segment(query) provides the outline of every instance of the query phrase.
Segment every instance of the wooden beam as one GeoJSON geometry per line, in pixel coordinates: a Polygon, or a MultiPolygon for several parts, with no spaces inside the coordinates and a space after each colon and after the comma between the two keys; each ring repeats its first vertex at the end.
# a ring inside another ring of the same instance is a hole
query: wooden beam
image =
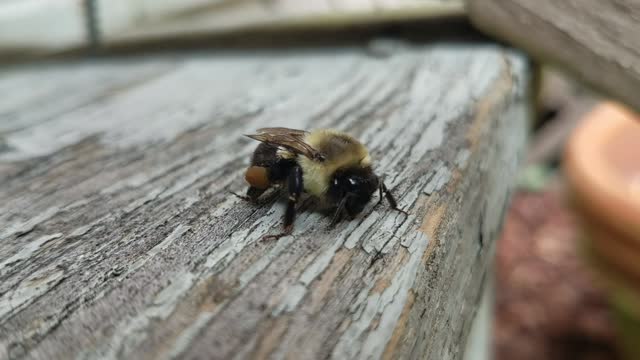
{"type": "MultiPolygon", "coordinates": [[[[249,31],[281,31],[302,32],[306,30],[330,29],[339,29],[357,26],[373,26],[382,24],[397,23],[444,18],[461,17],[465,15],[463,0],[421,0],[372,2],[368,0],[350,0],[337,2],[326,0],[306,1],[277,0],[273,1],[244,1],[228,2],[174,13],[167,17],[154,17],[141,21],[133,21],[115,31],[106,32],[102,42],[109,47],[143,43],[165,39],[188,38],[216,35],[224,35],[249,31]]],[[[111,8],[111,0],[102,0],[107,10],[111,8]]],[[[115,21],[105,15],[104,22],[108,25],[115,21]]]]}
{"type": "Polygon", "coordinates": [[[439,18],[460,17],[464,15],[463,0],[390,0],[386,1],[348,0],[339,1],[323,0],[292,1],[288,0],[67,0],[50,1],[25,0],[0,3],[0,63],[34,57],[80,51],[127,46],[137,46],[151,42],[171,42],[196,38],[223,36],[249,32],[303,32],[307,30],[328,30],[439,18]],[[50,28],[45,33],[39,28],[50,28]]]}
{"type": "Polygon", "coordinates": [[[477,27],[498,38],[503,39],[529,52],[543,62],[548,62],[559,66],[564,70],[605,94],[640,110],[640,99],[636,95],[640,89],[640,39],[637,35],[640,16],[640,3],[633,0],[618,0],[602,1],[598,0],[568,1],[542,0],[538,1],[520,0],[469,0],[468,5],[469,16],[477,27]]]}
{"type": "Polygon", "coordinates": [[[397,43],[396,52],[373,57],[365,46],[302,51],[203,52],[22,66],[0,74],[0,86],[14,96],[0,98],[0,115],[11,124],[0,131],[0,354],[31,358],[248,358],[461,358],[517,168],[523,156],[528,114],[528,67],[524,57],[496,45],[447,44],[415,45],[397,43]],[[243,173],[255,144],[241,135],[265,125],[301,128],[335,127],[355,135],[370,147],[377,172],[383,175],[409,216],[389,210],[385,204],[367,207],[362,216],[327,230],[330,218],[305,201],[292,236],[261,243],[262,236],[280,231],[284,207],[278,202],[255,208],[226,193],[244,190],[243,173]]]}

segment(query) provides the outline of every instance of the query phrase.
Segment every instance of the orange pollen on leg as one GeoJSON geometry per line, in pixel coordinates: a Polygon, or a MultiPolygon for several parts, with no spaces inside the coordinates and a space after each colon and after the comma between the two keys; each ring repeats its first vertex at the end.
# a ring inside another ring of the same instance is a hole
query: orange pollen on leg
{"type": "Polygon", "coordinates": [[[267,168],[258,166],[251,166],[246,170],[245,175],[245,180],[253,187],[260,189],[265,189],[269,187],[270,183],[268,179],[267,172],[267,168]]]}

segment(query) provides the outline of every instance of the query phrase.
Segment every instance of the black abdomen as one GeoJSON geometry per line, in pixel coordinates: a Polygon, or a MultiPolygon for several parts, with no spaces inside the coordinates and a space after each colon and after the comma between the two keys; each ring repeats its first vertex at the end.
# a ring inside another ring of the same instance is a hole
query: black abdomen
{"type": "Polygon", "coordinates": [[[286,159],[280,158],[277,154],[278,148],[265,143],[260,143],[254,152],[251,161],[251,165],[267,168],[267,173],[270,183],[279,182],[285,179],[289,173],[290,169],[295,165],[295,159],[286,159]]]}
{"type": "Polygon", "coordinates": [[[252,156],[251,163],[252,166],[259,166],[268,168],[277,162],[277,148],[271,145],[264,143],[260,143],[255,150],[252,156]]]}

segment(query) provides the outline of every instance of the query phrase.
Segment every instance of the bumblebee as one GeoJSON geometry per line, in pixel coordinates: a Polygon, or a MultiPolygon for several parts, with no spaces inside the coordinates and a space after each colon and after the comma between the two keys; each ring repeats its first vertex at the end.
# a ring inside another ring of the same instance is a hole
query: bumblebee
{"type": "Polygon", "coordinates": [[[324,205],[336,209],[330,225],[334,226],[345,214],[352,220],[357,216],[371,199],[375,191],[379,191],[379,205],[384,195],[393,210],[408,214],[397,206],[397,202],[384,183],[373,171],[370,156],[366,147],[356,139],[345,133],[331,129],[321,129],[308,131],[279,127],[258,129],[256,134],[244,135],[260,142],[252,155],[250,167],[245,171],[245,180],[249,185],[245,196],[236,195],[250,202],[258,203],[260,197],[271,187],[286,187],[288,194],[288,201],[284,219],[284,232],[267,238],[278,238],[292,233],[296,211],[296,205],[303,192],[320,200],[324,205]]]}

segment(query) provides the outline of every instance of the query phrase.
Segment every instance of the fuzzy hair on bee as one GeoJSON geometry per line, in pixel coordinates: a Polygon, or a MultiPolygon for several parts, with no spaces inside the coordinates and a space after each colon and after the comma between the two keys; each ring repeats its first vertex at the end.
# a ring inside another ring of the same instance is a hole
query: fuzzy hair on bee
{"type": "Polygon", "coordinates": [[[245,173],[245,179],[249,186],[245,196],[236,195],[255,204],[268,189],[276,186],[285,188],[288,194],[288,201],[284,219],[284,231],[266,238],[278,238],[292,233],[296,212],[296,205],[303,193],[309,194],[335,210],[330,226],[334,226],[345,214],[352,219],[358,215],[372,198],[375,192],[379,192],[379,204],[384,196],[392,209],[407,214],[398,207],[396,200],[379,177],[373,171],[371,159],[367,148],[355,138],[343,132],[332,129],[320,129],[309,131],[278,127],[258,129],[256,134],[245,135],[260,142],[253,153],[250,165],[245,173]]]}

